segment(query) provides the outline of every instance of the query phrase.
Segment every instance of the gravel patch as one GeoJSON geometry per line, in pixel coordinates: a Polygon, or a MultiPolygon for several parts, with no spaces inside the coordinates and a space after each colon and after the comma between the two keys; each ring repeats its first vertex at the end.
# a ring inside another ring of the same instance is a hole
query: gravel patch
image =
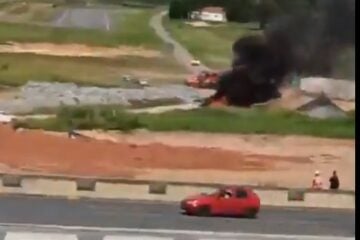
{"type": "Polygon", "coordinates": [[[194,89],[183,85],[165,85],[158,87],[146,87],[139,89],[111,88],[89,87],[81,87],[71,83],[57,83],[35,82],[30,82],[23,86],[17,98],[0,101],[0,110],[12,113],[17,113],[30,112],[37,108],[60,107],[58,106],[68,105],[72,106],[77,105],[103,105],[118,104],[124,106],[130,106],[130,101],[146,101],[168,99],[172,99],[176,98],[180,100],[185,104],[190,104],[196,102],[204,97],[204,96],[194,89]]]}

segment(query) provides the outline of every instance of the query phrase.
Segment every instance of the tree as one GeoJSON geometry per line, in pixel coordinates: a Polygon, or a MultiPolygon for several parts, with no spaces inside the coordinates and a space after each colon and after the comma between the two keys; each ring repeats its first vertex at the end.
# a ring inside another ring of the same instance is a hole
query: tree
{"type": "Polygon", "coordinates": [[[181,0],[173,0],[170,2],[169,9],[169,18],[172,19],[181,19],[182,17],[182,4],[181,0]]]}
{"type": "Polygon", "coordinates": [[[315,8],[316,4],[316,0],[275,0],[276,4],[280,7],[283,13],[288,14],[294,14],[298,13],[307,12],[315,8]]]}
{"type": "Polygon", "coordinates": [[[252,21],[256,18],[256,1],[252,0],[227,0],[225,6],[227,17],[229,21],[243,22],[247,22],[252,21]]]}
{"type": "MultiPolygon", "coordinates": [[[[260,25],[260,29],[264,29],[269,20],[273,17],[279,14],[280,14],[281,10],[278,4],[275,0],[261,0],[259,3],[257,10],[258,10],[258,18],[260,25]]],[[[291,1],[293,0],[289,0],[291,1]]]]}
{"type": "Polygon", "coordinates": [[[187,17],[191,10],[192,12],[191,5],[191,0],[173,0],[170,2],[169,9],[169,18],[172,19],[186,19],[187,17]]]}

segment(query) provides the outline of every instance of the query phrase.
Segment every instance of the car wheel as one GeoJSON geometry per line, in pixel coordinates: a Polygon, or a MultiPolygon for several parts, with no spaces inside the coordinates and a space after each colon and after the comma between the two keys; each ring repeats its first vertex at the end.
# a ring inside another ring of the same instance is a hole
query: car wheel
{"type": "Polygon", "coordinates": [[[203,206],[199,208],[197,212],[197,215],[200,216],[210,216],[211,214],[211,210],[209,206],[203,206]]]}
{"type": "Polygon", "coordinates": [[[258,210],[253,208],[251,208],[247,210],[245,216],[248,218],[256,218],[257,216],[258,210]]]}

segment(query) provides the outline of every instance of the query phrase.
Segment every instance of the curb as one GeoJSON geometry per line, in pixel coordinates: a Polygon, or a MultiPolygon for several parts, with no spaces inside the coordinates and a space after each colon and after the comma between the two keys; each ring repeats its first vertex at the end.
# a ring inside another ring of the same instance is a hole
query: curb
{"type": "MultiPolygon", "coordinates": [[[[185,197],[203,192],[212,192],[225,185],[221,184],[187,183],[179,182],[166,182],[138,180],[103,178],[69,177],[61,176],[0,174],[0,194],[11,195],[26,195],[33,196],[62,197],[68,199],[104,199],[145,200],[169,202],[178,202],[185,197]]],[[[283,187],[273,187],[247,186],[254,189],[261,199],[263,206],[276,207],[317,208],[344,209],[355,210],[355,191],[331,191],[327,190],[317,191],[305,189],[291,189],[283,187]]]]}

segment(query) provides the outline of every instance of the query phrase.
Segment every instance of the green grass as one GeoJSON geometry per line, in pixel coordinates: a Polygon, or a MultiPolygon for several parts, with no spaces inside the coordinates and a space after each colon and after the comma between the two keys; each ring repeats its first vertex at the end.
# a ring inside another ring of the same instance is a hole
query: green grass
{"type": "Polygon", "coordinates": [[[1,11],[6,8],[12,4],[9,0],[0,0],[0,9],[1,11]]]}
{"type": "Polygon", "coordinates": [[[171,0],[92,0],[92,1],[104,4],[118,4],[136,7],[143,7],[147,8],[149,7],[164,6],[168,6],[171,0]]]}
{"type": "Polygon", "coordinates": [[[35,119],[28,120],[16,123],[16,127],[41,128],[48,130],[63,131],[67,129],[69,121],[72,120],[76,129],[90,129],[99,128],[117,130],[129,130],[139,128],[145,128],[155,131],[191,131],[200,132],[223,133],[260,134],[299,135],[308,135],[321,137],[338,138],[349,138],[351,139],[355,137],[355,118],[318,120],[309,118],[305,116],[292,112],[276,111],[267,111],[256,109],[231,109],[227,110],[211,109],[207,108],[189,111],[174,111],[156,115],[152,114],[132,114],[124,112],[121,108],[115,107],[64,107],[58,112],[56,118],[43,120],[35,119]]]}
{"type": "MultiPolygon", "coordinates": [[[[151,84],[167,82],[177,82],[183,80],[185,71],[175,60],[171,55],[164,52],[163,57],[150,58],[130,56],[113,59],[97,58],[90,58],[62,57],[30,54],[0,53],[0,84],[11,86],[19,86],[25,84],[28,80],[41,81],[74,82],[80,84],[102,86],[119,86],[126,87],[126,83],[120,81],[123,75],[131,75],[140,78],[145,78],[149,79],[151,84]]],[[[12,41],[17,42],[41,42],[64,43],[77,43],[90,45],[111,46],[117,46],[121,45],[141,47],[160,51],[164,50],[163,43],[148,25],[148,21],[155,12],[152,10],[120,8],[111,13],[111,17],[116,27],[113,31],[106,31],[86,29],[55,28],[29,24],[10,23],[0,22],[0,42],[12,41]]]]}
{"type": "Polygon", "coordinates": [[[44,81],[73,82],[85,85],[108,86],[125,86],[127,82],[121,81],[123,75],[130,75],[149,79],[150,83],[155,84],[166,82],[176,82],[182,80],[182,68],[178,65],[174,59],[165,56],[157,58],[125,57],[120,57],[116,59],[81,57],[64,57],[48,56],[29,54],[14,54],[0,53],[0,85],[15,86],[20,86],[31,80],[36,81],[44,81]]]}
{"type": "Polygon", "coordinates": [[[19,42],[42,42],[65,43],[77,43],[93,45],[114,46],[120,45],[139,46],[150,48],[160,48],[163,44],[162,42],[148,25],[149,20],[154,13],[154,10],[136,10],[123,8],[118,10],[118,12],[112,15],[115,24],[113,31],[107,31],[88,29],[55,28],[55,27],[35,25],[23,23],[0,22],[0,42],[12,41],[19,42]]]}
{"type": "Polygon", "coordinates": [[[255,24],[248,24],[230,23],[218,25],[214,25],[213,27],[193,27],[181,21],[164,18],[164,24],[171,34],[176,39],[182,44],[197,58],[210,67],[217,69],[225,68],[230,66],[232,55],[232,45],[236,39],[242,36],[253,34],[259,34],[259,30],[251,30],[256,28],[255,24]]]}

